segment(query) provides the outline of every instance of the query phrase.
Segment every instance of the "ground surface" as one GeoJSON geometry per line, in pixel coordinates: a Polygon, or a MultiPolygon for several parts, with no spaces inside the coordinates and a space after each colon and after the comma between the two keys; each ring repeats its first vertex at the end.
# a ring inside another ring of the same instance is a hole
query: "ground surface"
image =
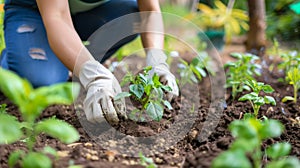
{"type": "MultiPolygon", "coordinates": [[[[230,122],[236,119],[240,119],[244,113],[251,111],[251,106],[246,102],[241,102],[233,101],[227,96],[227,106],[224,110],[222,116],[214,130],[205,141],[198,141],[198,136],[206,120],[210,106],[210,78],[206,78],[199,83],[197,89],[199,93],[188,92],[183,95],[185,96],[172,102],[175,110],[165,112],[163,121],[144,124],[139,124],[131,122],[122,121],[121,124],[115,127],[122,132],[136,136],[149,136],[160,132],[167,129],[172,125],[174,118],[178,113],[178,109],[183,108],[196,95],[200,95],[199,105],[196,111],[196,119],[188,133],[177,143],[173,146],[167,147],[167,150],[163,152],[154,152],[151,157],[159,167],[209,167],[213,159],[221,152],[228,148],[233,139],[227,128],[230,122]]],[[[66,167],[71,164],[82,165],[86,167],[142,167],[138,158],[129,157],[112,150],[108,150],[104,149],[104,145],[113,146],[113,141],[109,144],[103,144],[94,142],[86,132],[81,123],[84,117],[83,113],[77,115],[74,106],[60,106],[56,105],[48,108],[43,114],[41,118],[46,118],[54,115],[58,118],[66,121],[76,127],[80,134],[80,140],[76,143],[69,145],[63,144],[52,138],[42,135],[38,137],[38,143],[34,149],[39,150],[46,145],[56,148],[60,153],[61,157],[57,160],[54,160],[54,167],[66,167]]],[[[273,107],[267,106],[262,106],[260,117],[264,115],[269,118],[281,120],[287,130],[279,137],[265,141],[263,147],[269,144],[286,141],[291,143],[293,147],[291,155],[294,155],[300,158],[300,124],[293,121],[300,116],[300,108],[299,104],[287,103],[281,103],[281,99],[287,95],[292,95],[292,87],[277,81],[281,74],[269,71],[265,69],[262,77],[258,77],[259,81],[270,84],[276,91],[271,95],[276,98],[277,105],[273,107]]],[[[9,145],[0,145],[0,167],[6,168],[8,155],[13,151],[17,149],[25,149],[25,144],[20,142],[9,145]]],[[[0,104],[6,103],[8,108],[8,112],[19,117],[18,109],[0,93],[0,104]]],[[[224,56],[224,60],[229,58],[224,56]]],[[[229,89],[226,94],[230,93],[229,89]]],[[[131,150],[130,148],[125,150],[131,150]]]]}

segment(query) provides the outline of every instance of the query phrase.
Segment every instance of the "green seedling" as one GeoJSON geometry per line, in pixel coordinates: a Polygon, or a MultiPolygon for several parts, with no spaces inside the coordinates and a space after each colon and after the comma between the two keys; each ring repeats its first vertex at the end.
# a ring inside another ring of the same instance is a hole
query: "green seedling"
{"type": "Polygon", "coordinates": [[[232,97],[232,99],[236,99],[237,94],[243,92],[244,90],[248,90],[249,92],[250,88],[242,82],[246,80],[247,79],[254,79],[254,75],[260,76],[261,74],[261,65],[256,63],[259,59],[260,58],[252,54],[232,53],[231,56],[237,59],[235,62],[230,62],[225,64],[224,67],[228,69],[226,73],[226,83],[225,87],[227,88],[231,88],[232,89],[231,93],[232,97]]]}
{"type": "Polygon", "coordinates": [[[293,101],[295,104],[297,101],[297,95],[298,91],[300,88],[300,66],[299,68],[293,67],[295,68],[290,69],[287,74],[287,79],[289,82],[289,84],[293,85],[294,93],[294,97],[289,96],[285,96],[282,100],[282,102],[285,102],[289,100],[293,101]]]}
{"type": "Polygon", "coordinates": [[[0,68],[0,89],[12,102],[18,106],[23,122],[18,121],[15,117],[5,113],[0,113],[0,144],[10,144],[20,140],[21,141],[26,143],[28,151],[18,150],[11,153],[8,160],[8,166],[13,167],[19,163],[21,167],[28,168],[32,167],[39,168],[41,167],[46,168],[51,167],[52,163],[46,154],[51,154],[55,155],[55,150],[46,146],[43,151],[35,151],[34,148],[37,136],[42,133],[58,139],[65,143],[71,143],[79,139],[79,135],[75,128],[63,121],[54,118],[45,119],[39,122],[37,119],[45,108],[54,104],[71,104],[76,97],[78,96],[80,87],[78,83],[68,83],[58,84],[51,86],[34,89],[30,83],[26,80],[21,78],[14,73],[10,71],[0,68]]]}
{"type": "Polygon", "coordinates": [[[115,97],[115,100],[122,99],[120,98],[130,97],[133,103],[138,105],[135,106],[140,106],[135,110],[133,110],[130,116],[131,118],[136,120],[136,115],[138,115],[138,119],[144,122],[145,118],[143,116],[144,110],[150,117],[150,118],[156,121],[160,121],[163,115],[165,105],[171,111],[172,107],[169,101],[164,99],[164,92],[171,91],[171,88],[162,84],[158,75],[155,73],[152,75],[150,75],[151,66],[147,66],[149,67],[144,68],[142,73],[138,73],[136,76],[130,73],[126,74],[122,81],[121,85],[128,83],[130,83],[129,88],[129,92],[123,92],[119,94],[115,97]]]}
{"type": "Polygon", "coordinates": [[[149,157],[144,156],[142,152],[139,152],[139,156],[141,165],[146,167],[147,168],[157,168],[157,166],[154,162],[152,158],[147,158],[149,157]]]}
{"type": "Polygon", "coordinates": [[[279,57],[281,57],[283,61],[278,65],[278,69],[280,69],[284,71],[285,73],[289,72],[292,68],[297,67],[295,68],[300,68],[300,53],[299,53],[296,51],[289,51],[291,52],[281,54],[281,56],[279,57]]]}
{"type": "Polygon", "coordinates": [[[264,83],[255,81],[256,80],[246,80],[244,83],[251,88],[252,92],[247,94],[243,96],[238,99],[240,101],[248,101],[250,102],[254,112],[254,116],[257,117],[258,115],[259,110],[262,105],[267,104],[276,105],[276,102],[274,98],[270,96],[264,96],[258,95],[261,93],[259,92],[270,93],[274,92],[274,89],[269,85],[265,85],[264,83]]]}
{"type": "Polygon", "coordinates": [[[296,168],[300,167],[300,162],[298,158],[294,157],[288,157],[291,150],[291,145],[286,142],[280,143],[276,143],[269,146],[265,149],[262,149],[262,142],[267,139],[272,138],[279,137],[282,133],[284,129],[283,125],[277,120],[267,119],[263,121],[252,118],[248,118],[243,120],[236,120],[232,122],[229,126],[231,133],[235,139],[235,140],[231,145],[228,150],[222,153],[212,161],[212,168],[222,168],[226,167],[235,168],[260,168],[263,166],[262,163],[263,158],[269,158],[269,162],[264,165],[267,168],[285,168],[287,167],[292,168],[296,168]]]}
{"type": "Polygon", "coordinates": [[[180,60],[181,64],[180,64],[178,72],[179,72],[181,78],[180,83],[182,86],[188,83],[190,84],[195,83],[197,83],[202,80],[202,78],[206,77],[208,73],[207,74],[206,69],[210,74],[214,74],[212,70],[208,68],[210,66],[208,66],[210,59],[207,55],[206,56],[202,58],[198,57],[196,57],[192,60],[190,64],[182,59],[180,60]]]}

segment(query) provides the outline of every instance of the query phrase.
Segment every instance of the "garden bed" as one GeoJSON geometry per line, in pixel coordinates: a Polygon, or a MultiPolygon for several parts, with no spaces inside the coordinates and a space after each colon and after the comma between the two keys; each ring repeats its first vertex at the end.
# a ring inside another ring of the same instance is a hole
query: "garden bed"
{"type": "MultiPolygon", "coordinates": [[[[202,128],[208,114],[210,103],[210,82],[209,78],[205,78],[198,84],[200,99],[200,104],[198,108],[195,121],[189,132],[176,145],[168,147],[167,151],[161,152],[154,152],[151,157],[158,166],[163,167],[209,167],[215,157],[228,148],[233,139],[228,130],[229,123],[242,117],[244,113],[252,111],[251,105],[247,102],[232,101],[227,95],[227,107],[224,109],[223,114],[215,129],[205,141],[198,141],[198,135],[202,128]]],[[[116,143],[110,140],[110,144],[103,144],[94,142],[86,132],[80,121],[84,115],[76,110],[74,106],[66,106],[56,105],[48,108],[43,113],[41,118],[47,118],[55,115],[56,118],[64,120],[73,125],[80,132],[80,140],[76,143],[66,145],[45,135],[38,136],[38,142],[34,149],[38,150],[47,145],[52,147],[58,150],[60,157],[57,159],[53,158],[54,167],[67,167],[73,164],[85,167],[141,167],[139,158],[130,157],[112,150],[106,150],[103,146],[112,146],[116,143]]],[[[291,143],[292,147],[291,155],[300,158],[300,121],[296,119],[300,116],[300,105],[291,102],[281,103],[281,99],[285,96],[293,94],[292,86],[277,81],[278,77],[283,77],[281,74],[270,72],[264,68],[262,76],[257,78],[260,81],[270,85],[276,90],[271,95],[276,99],[277,106],[263,105],[259,117],[265,116],[271,119],[276,119],[282,122],[285,127],[285,131],[280,137],[270,139],[264,142],[263,146],[274,143],[278,141],[283,142],[285,141],[291,143]]],[[[165,113],[163,119],[159,122],[154,122],[146,124],[137,124],[132,122],[122,121],[121,124],[115,127],[124,133],[137,136],[149,136],[160,132],[169,128],[172,124],[172,120],[178,113],[176,110],[184,107],[189,100],[196,95],[192,92],[187,92],[184,98],[178,99],[172,102],[176,109],[165,113]]],[[[0,167],[6,168],[9,154],[13,151],[19,149],[26,149],[25,143],[19,142],[13,144],[0,146],[0,167]]],[[[8,113],[15,115],[20,118],[18,110],[1,92],[0,97],[0,104],[7,104],[8,113]]],[[[172,70],[176,71],[176,63],[172,66],[172,70]]],[[[147,156],[148,152],[143,154],[147,156]]],[[[230,93],[229,89],[226,94],[230,93]]]]}

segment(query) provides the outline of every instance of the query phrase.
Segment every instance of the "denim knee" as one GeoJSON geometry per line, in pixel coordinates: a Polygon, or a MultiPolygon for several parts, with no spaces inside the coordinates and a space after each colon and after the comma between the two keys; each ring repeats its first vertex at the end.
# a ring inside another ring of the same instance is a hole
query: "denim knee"
{"type": "Polygon", "coordinates": [[[56,56],[51,49],[48,42],[46,31],[41,18],[38,12],[30,9],[10,8],[6,13],[4,25],[6,47],[5,51],[5,55],[1,61],[1,65],[6,65],[7,69],[11,70],[15,72],[20,76],[27,79],[34,87],[38,87],[67,81],[68,77],[68,70],[56,56]]]}

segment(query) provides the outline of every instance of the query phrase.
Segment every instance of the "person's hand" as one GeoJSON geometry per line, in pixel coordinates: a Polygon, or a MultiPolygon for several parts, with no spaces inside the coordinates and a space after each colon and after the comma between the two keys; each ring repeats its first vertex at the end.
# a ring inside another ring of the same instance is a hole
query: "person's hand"
{"type": "Polygon", "coordinates": [[[117,101],[114,101],[114,96],[121,92],[121,88],[117,80],[111,72],[106,68],[98,62],[93,60],[94,61],[88,61],[84,63],[80,71],[79,75],[79,79],[82,84],[87,91],[86,97],[83,103],[85,113],[88,121],[95,123],[96,122],[100,123],[106,119],[111,123],[117,123],[119,120],[118,115],[126,118],[125,107],[125,102],[121,100],[117,101]]]}
{"type": "Polygon", "coordinates": [[[168,100],[171,101],[174,96],[178,96],[179,95],[179,91],[175,76],[169,71],[169,67],[167,63],[166,62],[167,57],[163,51],[159,49],[151,49],[147,50],[147,55],[146,62],[147,66],[152,66],[152,70],[149,72],[154,74],[155,73],[159,76],[162,83],[168,86],[172,89],[171,91],[166,94],[168,100]]]}

